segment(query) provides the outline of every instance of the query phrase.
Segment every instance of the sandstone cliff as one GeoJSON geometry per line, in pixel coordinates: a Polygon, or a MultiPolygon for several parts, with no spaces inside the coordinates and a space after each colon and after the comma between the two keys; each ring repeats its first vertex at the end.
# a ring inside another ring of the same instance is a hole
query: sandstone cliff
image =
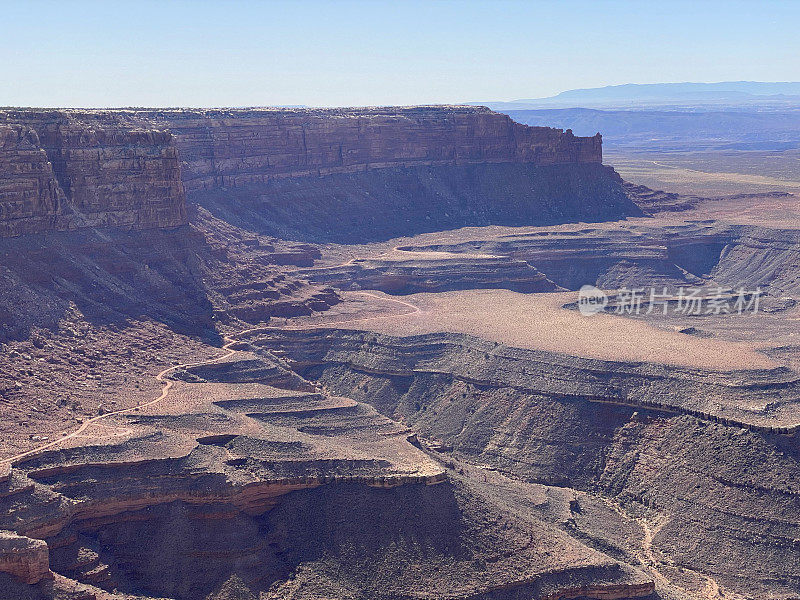
{"type": "Polygon", "coordinates": [[[526,126],[482,107],[425,106],[401,108],[190,110],[140,112],[136,114],[171,130],[181,153],[183,177],[189,199],[204,206],[223,219],[259,233],[312,242],[359,242],[472,225],[557,223],[576,220],[595,221],[616,219],[641,212],[622,192],[620,178],[611,170],[602,166],[602,137],[581,138],[559,129],[526,126]]]}
{"type": "Polygon", "coordinates": [[[610,169],[602,167],[602,143],[600,135],[584,139],[558,129],[522,125],[483,107],[430,107],[341,109],[109,110],[62,110],[16,109],[0,111],[0,237],[44,231],[108,226],[136,229],[177,226],[186,223],[185,196],[236,223],[259,232],[315,241],[383,238],[413,232],[483,224],[526,224],[613,219],[640,212],[622,191],[620,178],[610,169]]]}
{"type": "Polygon", "coordinates": [[[187,191],[224,187],[233,188],[255,183],[264,183],[276,177],[294,177],[313,174],[349,173],[387,167],[500,162],[542,165],[602,162],[602,137],[581,138],[559,129],[526,126],[515,122],[505,115],[480,107],[421,106],[347,109],[253,109],[146,111],[136,115],[166,125],[175,135],[184,165],[184,181],[187,191]]]}
{"type": "Polygon", "coordinates": [[[58,183],[46,153],[42,147],[37,133],[30,127],[22,125],[0,125],[0,235],[19,234],[56,228],[56,218],[61,213],[64,197],[63,192],[58,183]]]}
{"type": "Polygon", "coordinates": [[[8,573],[27,584],[34,584],[52,576],[49,568],[48,547],[45,541],[20,536],[10,532],[0,531],[0,572],[8,573]]]}
{"type": "Polygon", "coordinates": [[[186,223],[186,210],[177,149],[169,132],[112,112],[95,112],[20,110],[0,113],[0,237],[47,231],[109,226],[136,229],[179,226],[186,223]]]}
{"type": "Polygon", "coordinates": [[[615,220],[642,213],[621,191],[621,179],[611,168],[598,164],[565,164],[540,166],[528,163],[477,163],[473,164],[429,165],[375,169],[357,173],[339,173],[282,178],[238,188],[221,188],[192,192],[189,197],[219,217],[242,228],[268,235],[308,242],[360,243],[470,226],[503,225],[518,226],[615,220]]]}

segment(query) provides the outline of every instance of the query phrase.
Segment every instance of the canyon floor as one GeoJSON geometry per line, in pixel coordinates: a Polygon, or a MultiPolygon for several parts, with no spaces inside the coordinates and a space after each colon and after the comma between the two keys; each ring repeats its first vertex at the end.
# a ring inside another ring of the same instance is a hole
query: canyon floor
{"type": "Polygon", "coordinates": [[[800,234],[796,196],[748,197],[726,196],[623,221],[538,227],[473,227],[364,244],[304,244],[260,236],[193,207],[189,232],[155,234],[147,245],[179,259],[151,261],[137,288],[119,273],[140,268],[105,256],[99,240],[64,238],[57,258],[73,266],[75,283],[48,283],[47,259],[34,275],[26,267],[42,248],[24,248],[7,274],[4,311],[35,300],[52,319],[25,324],[27,331],[2,345],[0,379],[3,413],[0,449],[0,526],[17,562],[0,574],[7,598],[157,598],[231,600],[243,598],[535,598],[788,599],[800,596],[800,305],[800,234]],[[647,310],[586,316],[574,308],[581,285],[605,289],[611,298],[622,288],[731,290],[760,288],[761,309],[744,314],[647,310]],[[113,295],[115,311],[100,309],[113,295]],[[202,290],[180,283],[201,279],[202,290]]]}

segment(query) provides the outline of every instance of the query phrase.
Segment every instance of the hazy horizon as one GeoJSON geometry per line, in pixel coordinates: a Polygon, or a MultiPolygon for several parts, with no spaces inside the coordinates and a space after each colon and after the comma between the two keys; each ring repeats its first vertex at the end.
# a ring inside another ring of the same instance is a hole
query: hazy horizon
{"type": "Polygon", "coordinates": [[[256,106],[361,106],[439,104],[543,98],[568,90],[634,83],[753,81],[800,81],[800,63],[794,47],[794,24],[800,21],[800,3],[674,2],[664,7],[621,1],[594,2],[575,0],[562,3],[503,1],[488,4],[468,1],[410,2],[301,2],[237,0],[224,3],[144,0],[135,4],[81,0],[61,2],[43,0],[36,2],[0,1],[8,26],[0,42],[6,60],[0,62],[0,72],[6,84],[0,105],[54,107],[192,106],[197,107],[256,106]]]}
{"type": "MultiPolygon", "coordinates": [[[[387,104],[381,105],[356,104],[350,105],[265,104],[202,106],[188,105],[145,105],[91,106],[48,106],[44,108],[60,108],[97,110],[110,109],[136,109],[145,108],[168,109],[197,108],[220,109],[275,108],[281,109],[304,108],[367,108],[420,106],[424,105],[439,106],[453,105],[462,106],[481,106],[483,102],[490,109],[494,106],[501,105],[549,100],[557,100],[563,96],[569,96],[574,93],[601,91],[617,88],[626,88],[634,90],[637,88],[678,86],[685,85],[706,85],[739,84],[743,83],[754,84],[783,84],[800,86],[800,82],[743,82],[663,82],[618,84],[593,88],[577,88],[566,90],[562,90],[550,96],[537,98],[504,100],[486,99],[479,101],[470,100],[461,102],[391,105],[387,104]]],[[[37,105],[14,105],[8,104],[0,108],[18,107],[25,108],[41,108],[37,105]]],[[[775,97],[773,94],[753,94],[753,98],[766,97],[775,97]]],[[[792,94],[791,99],[799,98],[800,94],[792,94]]]]}

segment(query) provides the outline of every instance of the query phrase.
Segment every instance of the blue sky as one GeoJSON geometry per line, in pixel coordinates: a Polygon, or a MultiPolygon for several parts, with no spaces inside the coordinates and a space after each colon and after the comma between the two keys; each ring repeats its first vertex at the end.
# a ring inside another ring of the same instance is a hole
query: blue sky
{"type": "Polygon", "coordinates": [[[149,1],[0,1],[1,28],[0,41],[0,105],[57,106],[229,106],[291,104],[326,106],[407,104],[519,99],[546,96],[566,89],[626,83],[745,80],[800,81],[800,1],[583,1],[367,1],[149,1]]]}

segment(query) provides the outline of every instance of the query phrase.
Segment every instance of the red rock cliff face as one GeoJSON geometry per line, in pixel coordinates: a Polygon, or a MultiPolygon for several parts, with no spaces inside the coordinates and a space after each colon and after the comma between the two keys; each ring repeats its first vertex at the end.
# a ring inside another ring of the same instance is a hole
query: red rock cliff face
{"type": "Polygon", "coordinates": [[[46,542],[42,540],[29,538],[6,531],[0,531],[0,572],[8,573],[25,583],[32,585],[44,579],[52,578],[49,566],[49,550],[46,542]]]}
{"type": "MultiPolygon", "coordinates": [[[[581,138],[558,129],[522,125],[484,107],[431,107],[338,109],[110,110],[58,110],[14,109],[0,112],[0,237],[50,230],[109,226],[136,229],[177,226],[186,222],[184,188],[190,192],[220,191],[266,184],[277,180],[370,172],[388,168],[481,165],[501,163],[540,166],[591,164],[597,166],[603,161],[601,137],[581,138]]],[[[425,198],[411,199],[425,204],[425,198]]]]}
{"type": "Polygon", "coordinates": [[[146,111],[137,114],[171,129],[183,160],[183,178],[187,191],[224,187],[233,188],[283,177],[348,173],[387,167],[480,163],[525,163],[545,165],[603,162],[601,137],[581,138],[558,129],[522,125],[503,115],[481,107],[439,107],[335,109],[260,109],[146,111]]]}
{"type": "Polygon", "coordinates": [[[57,218],[61,211],[64,197],[47,156],[40,143],[37,133],[26,125],[0,125],[0,235],[31,233],[39,230],[55,228],[57,218]]]}
{"type": "Polygon", "coordinates": [[[178,153],[171,134],[144,121],[130,118],[125,113],[93,111],[89,112],[20,110],[0,113],[0,236],[10,236],[42,231],[111,226],[136,229],[177,226],[186,223],[185,198],[181,181],[178,153]]]}

